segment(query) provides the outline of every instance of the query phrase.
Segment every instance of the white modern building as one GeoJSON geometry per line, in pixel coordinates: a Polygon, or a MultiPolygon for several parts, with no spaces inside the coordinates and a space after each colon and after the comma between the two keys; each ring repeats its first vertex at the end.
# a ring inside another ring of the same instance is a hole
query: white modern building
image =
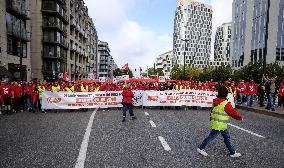
{"type": "Polygon", "coordinates": [[[231,34],[231,23],[225,23],[223,24],[217,28],[216,35],[215,34],[214,52],[214,61],[215,66],[228,65],[230,64],[230,52],[231,34]]]}
{"type": "Polygon", "coordinates": [[[211,50],[211,44],[212,22],[212,6],[208,5],[192,0],[178,0],[174,23],[173,48],[173,54],[176,59],[175,63],[179,66],[190,66],[195,67],[202,68],[206,67],[209,63],[210,54],[211,50]]]}
{"type": "Polygon", "coordinates": [[[163,72],[166,79],[169,79],[171,71],[174,66],[173,61],[174,63],[173,51],[171,51],[173,50],[169,51],[158,56],[156,60],[156,66],[157,70],[159,68],[163,69],[163,72]]]}
{"type": "Polygon", "coordinates": [[[232,8],[233,9],[232,18],[232,31],[231,54],[231,63],[234,68],[239,68],[246,65],[251,62],[254,63],[261,61],[265,64],[276,62],[280,64],[280,65],[284,65],[284,25],[283,21],[284,11],[284,0],[253,0],[234,0],[232,8]]]}

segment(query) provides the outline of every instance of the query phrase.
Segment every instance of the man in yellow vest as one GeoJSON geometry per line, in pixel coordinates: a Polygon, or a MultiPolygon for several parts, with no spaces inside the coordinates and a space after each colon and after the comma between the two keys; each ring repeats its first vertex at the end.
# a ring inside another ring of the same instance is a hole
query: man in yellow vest
{"type": "Polygon", "coordinates": [[[70,81],[65,89],[66,92],[74,92],[75,90],[74,86],[70,81]]]}
{"type": "Polygon", "coordinates": [[[52,86],[52,91],[55,92],[57,91],[58,93],[61,89],[60,85],[58,85],[58,82],[54,82],[56,83],[52,86]]]}
{"type": "Polygon", "coordinates": [[[81,92],[88,92],[89,90],[89,88],[87,84],[86,83],[82,83],[80,88],[81,92]]]}
{"type": "Polygon", "coordinates": [[[230,135],[228,128],[229,116],[237,120],[243,120],[243,117],[236,111],[234,109],[231,104],[226,98],[228,94],[228,89],[224,86],[222,85],[218,87],[218,93],[217,98],[213,100],[213,104],[212,109],[210,116],[211,127],[211,131],[209,135],[202,143],[197,149],[197,150],[200,154],[204,156],[208,156],[208,155],[204,150],[207,145],[212,141],[221,133],[224,139],[224,141],[230,153],[230,156],[234,158],[242,156],[240,155],[242,154],[236,152],[232,143],[231,144],[230,135]]]}
{"type": "Polygon", "coordinates": [[[37,89],[38,89],[39,97],[39,101],[42,113],[46,112],[45,111],[42,106],[42,97],[45,90],[45,86],[41,83],[42,84],[38,84],[37,89]]]}

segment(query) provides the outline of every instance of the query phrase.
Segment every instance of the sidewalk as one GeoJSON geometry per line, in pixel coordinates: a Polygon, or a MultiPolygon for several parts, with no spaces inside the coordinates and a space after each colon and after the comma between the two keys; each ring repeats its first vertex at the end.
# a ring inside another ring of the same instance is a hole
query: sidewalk
{"type": "Polygon", "coordinates": [[[266,111],[265,107],[259,107],[259,104],[256,102],[255,101],[252,107],[248,107],[244,102],[242,105],[236,105],[236,108],[244,110],[247,110],[251,112],[262,114],[275,117],[284,119],[284,109],[282,106],[281,108],[276,105],[276,109],[275,110],[277,111],[267,110],[266,111]]]}

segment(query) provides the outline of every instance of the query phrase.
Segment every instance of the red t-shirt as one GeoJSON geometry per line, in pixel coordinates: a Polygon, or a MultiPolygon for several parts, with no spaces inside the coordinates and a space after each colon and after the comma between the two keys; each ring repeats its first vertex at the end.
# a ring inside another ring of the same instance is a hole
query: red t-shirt
{"type": "Polygon", "coordinates": [[[14,97],[16,98],[20,98],[22,95],[22,87],[16,86],[14,88],[14,97]]]}
{"type": "Polygon", "coordinates": [[[12,97],[13,86],[9,85],[4,85],[0,86],[0,91],[1,95],[5,96],[12,97]]]}

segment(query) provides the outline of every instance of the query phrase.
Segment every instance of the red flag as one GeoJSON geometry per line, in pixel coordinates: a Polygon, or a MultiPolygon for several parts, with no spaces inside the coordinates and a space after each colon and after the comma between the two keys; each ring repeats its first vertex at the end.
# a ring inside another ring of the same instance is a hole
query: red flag
{"type": "Polygon", "coordinates": [[[129,70],[128,63],[124,65],[121,70],[124,71],[128,71],[129,70]]]}
{"type": "Polygon", "coordinates": [[[69,81],[69,76],[67,71],[64,72],[64,77],[62,78],[66,81],[69,81]]]}

